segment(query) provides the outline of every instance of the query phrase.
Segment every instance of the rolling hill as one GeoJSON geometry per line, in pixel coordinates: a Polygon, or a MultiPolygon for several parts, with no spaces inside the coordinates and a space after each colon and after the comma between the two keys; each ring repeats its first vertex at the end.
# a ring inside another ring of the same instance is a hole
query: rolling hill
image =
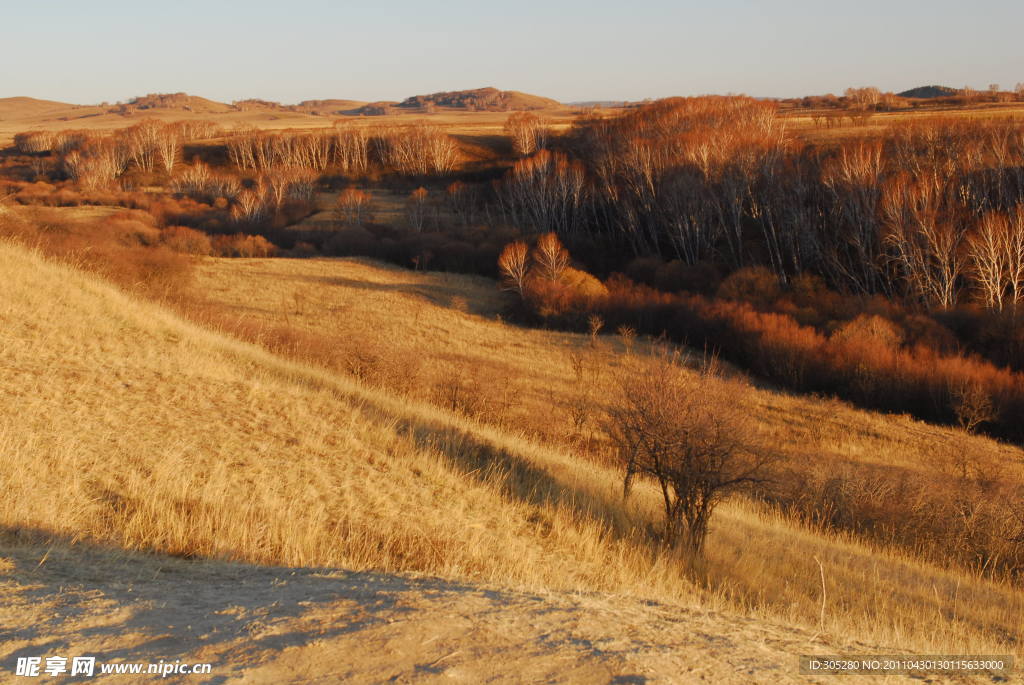
{"type": "Polygon", "coordinates": [[[140,110],[177,110],[205,114],[217,114],[232,111],[236,108],[229,105],[201,97],[180,92],[171,94],[150,94],[133,98],[128,102],[140,110]]]}
{"type": "Polygon", "coordinates": [[[935,98],[952,96],[959,92],[955,89],[943,86],[932,85],[913,88],[899,93],[898,96],[906,98],[928,99],[935,98]]]}
{"type": "Polygon", "coordinates": [[[77,106],[55,101],[37,99],[29,97],[20,96],[0,98],[0,119],[18,118],[32,116],[37,116],[51,111],[71,109],[77,106]]]}
{"type": "Polygon", "coordinates": [[[0,618],[8,629],[0,654],[5,669],[15,654],[51,649],[98,654],[101,660],[180,659],[217,662],[248,682],[279,682],[316,671],[345,673],[363,683],[431,667],[464,680],[505,673],[560,674],[579,682],[645,673],[670,680],[681,670],[708,669],[721,682],[742,682],[751,673],[785,674],[808,633],[720,612],[668,567],[652,563],[609,518],[615,483],[594,470],[581,471],[573,460],[433,410],[362,388],[351,381],[273,357],[262,350],[182,321],[159,307],[130,298],[100,280],[43,260],[22,248],[0,242],[0,273],[8,286],[0,310],[0,359],[5,369],[0,397],[0,574],[3,578],[0,618]],[[446,615],[447,630],[424,642],[424,630],[446,615]],[[55,606],[76,620],[49,622],[55,606]],[[767,652],[753,645],[767,639],[774,644],[767,652]],[[653,605],[641,598],[666,597],[653,605]]]}
{"type": "Polygon", "coordinates": [[[504,91],[491,87],[485,87],[476,89],[436,93],[425,95],[419,95],[407,98],[396,106],[403,108],[422,108],[432,106],[475,111],[500,111],[550,109],[560,109],[564,107],[561,103],[549,98],[513,91],[504,91]]]}
{"type": "MultiPolygon", "coordinates": [[[[0,567],[5,584],[0,620],[15,628],[0,650],[0,661],[52,644],[121,659],[174,658],[225,663],[245,682],[278,682],[330,671],[364,683],[427,673],[471,681],[515,673],[580,682],[639,677],[670,682],[684,672],[719,682],[796,681],[795,656],[802,652],[1007,651],[1020,632],[1024,592],[800,526],[742,500],[725,504],[714,517],[704,589],[686,580],[674,559],[658,555],[644,532],[658,521],[658,494],[647,483],[624,505],[619,472],[555,442],[536,439],[531,420],[556,421],[576,390],[569,354],[594,355],[608,365],[606,384],[630,357],[612,337],[596,346],[587,335],[515,328],[500,320],[501,297],[488,279],[407,271],[359,259],[203,259],[194,276],[202,326],[15,245],[0,242],[0,274],[6,286],[0,313],[0,567]],[[506,412],[498,422],[474,419],[419,400],[423,390],[448,388],[464,368],[476,369],[461,391],[481,393],[488,411],[506,412]],[[318,343],[355,377],[296,353],[318,343]],[[47,622],[56,605],[76,613],[76,622],[47,622]],[[450,629],[424,642],[424,631],[443,615],[450,629]],[[227,322],[245,329],[261,347],[230,337],[227,322]],[[520,399],[505,406],[501,386],[520,399]],[[404,389],[381,379],[401,375],[404,389]]],[[[833,470],[852,460],[878,460],[889,465],[921,465],[944,438],[942,431],[899,417],[881,417],[842,405],[759,390],[741,400],[794,459],[819,458],[833,470]]],[[[973,450],[999,449],[976,437],[973,450]]]]}

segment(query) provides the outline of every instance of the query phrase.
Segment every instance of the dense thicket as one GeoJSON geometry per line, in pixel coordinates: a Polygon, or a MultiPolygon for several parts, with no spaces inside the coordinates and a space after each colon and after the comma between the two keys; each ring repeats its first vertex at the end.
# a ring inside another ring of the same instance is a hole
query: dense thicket
{"type": "Polygon", "coordinates": [[[593,118],[580,121],[568,146],[570,156],[543,151],[516,164],[501,185],[500,199],[510,219],[541,232],[552,230],[570,239],[580,235],[621,241],[638,256],[655,255],[693,265],[712,262],[729,271],[756,264],[770,268],[784,283],[799,273],[816,273],[841,292],[895,296],[931,310],[947,309],[969,300],[997,310],[1024,306],[1024,127],[1014,119],[932,120],[895,125],[880,138],[859,138],[826,148],[808,146],[789,136],[772,103],[737,96],[663,100],[618,118],[593,118]]]}

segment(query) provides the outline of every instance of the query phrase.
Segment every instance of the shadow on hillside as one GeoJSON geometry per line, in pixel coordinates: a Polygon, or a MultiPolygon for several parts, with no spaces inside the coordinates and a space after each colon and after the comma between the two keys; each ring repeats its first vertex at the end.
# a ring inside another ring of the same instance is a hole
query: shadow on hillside
{"type": "Polygon", "coordinates": [[[418,448],[441,453],[451,465],[466,475],[484,483],[497,484],[504,495],[538,507],[550,506],[574,512],[581,518],[592,521],[608,531],[614,538],[647,545],[653,540],[653,522],[645,522],[644,536],[638,536],[637,521],[630,518],[623,505],[620,489],[611,486],[605,494],[581,490],[558,478],[546,469],[539,468],[520,456],[455,427],[438,425],[423,420],[405,420],[397,424],[397,430],[411,438],[418,448]]]}
{"type": "Polygon", "coordinates": [[[454,309],[479,316],[492,316],[501,309],[497,305],[497,298],[493,301],[488,301],[484,298],[466,297],[464,291],[456,285],[447,285],[436,283],[376,283],[336,276],[311,277],[301,277],[301,279],[310,283],[374,292],[388,292],[419,297],[434,305],[445,308],[454,309]]]}
{"type": "Polygon", "coordinates": [[[0,587],[0,670],[13,672],[18,658],[55,655],[95,656],[98,663],[180,660],[202,648],[222,657],[204,683],[223,683],[232,664],[252,664],[263,655],[392,622],[414,609],[404,595],[443,600],[448,596],[472,594],[499,601],[505,599],[504,593],[438,579],[325,569],[266,567],[214,561],[190,561],[76,542],[47,531],[0,527],[0,558],[14,565],[0,574],[7,583],[0,587]],[[294,622],[317,608],[332,606],[332,621],[314,620],[297,630],[294,622]],[[17,615],[29,615],[30,607],[46,607],[43,620],[19,621],[17,615]]]}

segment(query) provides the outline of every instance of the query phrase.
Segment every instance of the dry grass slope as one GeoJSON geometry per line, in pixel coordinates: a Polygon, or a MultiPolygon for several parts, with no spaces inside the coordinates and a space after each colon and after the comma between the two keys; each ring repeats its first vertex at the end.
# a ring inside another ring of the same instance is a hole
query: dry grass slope
{"type": "MultiPolygon", "coordinates": [[[[1024,592],[801,529],[740,502],[722,509],[709,540],[711,589],[697,589],[681,577],[677,563],[653,552],[642,532],[657,519],[657,501],[649,488],[623,506],[619,474],[558,448],[363,385],[347,377],[282,359],[256,347],[183,321],[162,308],[127,297],[109,285],[5,243],[0,246],[0,274],[7,294],[0,306],[0,362],[6,370],[0,392],[0,523],[8,539],[17,531],[42,531],[46,536],[175,554],[269,564],[419,572],[522,589],[614,592],[796,623],[818,631],[835,644],[861,641],[926,652],[1018,652],[1024,592]],[[826,569],[827,607],[819,626],[820,579],[815,555],[826,569]]],[[[393,323],[377,332],[428,358],[449,347],[455,355],[502,357],[516,373],[535,367],[534,378],[550,376],[556,388],[569,385],[562,347],[581,348],[585,337],[521,331],[481,316],[489,305],[474,314],[465,304],[481,283],[457,278],[440,290],[438,275],[419,276],[354,261],[210,261],[202,280],[225,298],[251,298],[251,314],[357,321],[375,307],[393,323]],[[323,302],[307,302],[269,284],[308,292],[310,277],[320,280],[323,302]]],[[[876,434],[836,450],[873,450],[872,439],[899,446],[909,425],[829,406],[848,435],[876,434]]],[[[819,430],[797,420],[805,406],[790,398],[760,409],[798,424],[794,431],[819,430]]]]}
{"type": "MultiPolygon", "coordinates": [[[[617,336],[600,336],[596,351],[589,336],[513,327],[499,320],[503,300],[489,279],[442,273],[417,273],[362,259],[317,259],[309,260],[205,260],[198,269],[196,287],[219,314],[273,348],[342,370],[359,369],[369,384],[427,399],[455,370],[483,394],[481,418],[527,441],[552,445],[551,455],[584,450],[596,417],[591,415],[581,437],[572,426],[572,407],[579,399],[580,384],[569,360],[573,354],[595,359],[604,369],[588,379],[597,411],[612,391],[626,351],[617,336]]],[[[723,509],[713,524],[709,552],[715,590],[758,612],[811,626],[819,619],[820,579],[815,554],[825,565],[831,600],[849,614],[842,618],[829,612],[838,632],[901,643],[970,645],[972,630],[964,616],[948,620],[969,605],[986,617],[979,621],[1014,643],[1022,633],[1021,620],[1001,602],[1019,606],[1019,592],[959,574],[942,572],[889,552],[885,553],[795,528],[792,524],[737,504],[723,509]],[[999,587],[991,605],[980,598],[999,587]],[[977,593],[973,604],[964,602],[965,592],[977,593]]],[[[942,461],[952,445],[1020,474],[1021,450],[901,417],[856,410],[841,402],[756,390],[744,400],[768,442],[778,447],[795,468],[835,475],[858,473],[858,469],[903,469],[910,473],[934,474],[949,466],[942,461]]],[[[598,473],[617,484],[619,476],[580,456],[576,468],[598,473]]]]}

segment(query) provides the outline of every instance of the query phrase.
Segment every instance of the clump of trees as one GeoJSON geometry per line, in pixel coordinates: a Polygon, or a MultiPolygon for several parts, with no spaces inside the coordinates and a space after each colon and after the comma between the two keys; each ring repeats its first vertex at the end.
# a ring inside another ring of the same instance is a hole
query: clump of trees
{"type": "Polygon", "coordinates": [[[504,127],[505,133],[509,136],[514,154],[522,156],[527,156],[545,147],[548,135],[546,126],[540,117],[530,112],[517,112],[510,115],[506,121],[504,127]]]}
{"type": "Polygon", "coordinates": [[[583,271],[572,267],[569,253],[554,233],[547,233],[538,237],[532,249],[523,241],[516,241],[507,245],[499,257],[498,264],[502,279],[502,287],[507,291],[516,293],[529,311],[544,318],[564,316],[573,312],[579,314],[591,304],[593,299],[603,296],[607,291],[600,281],[583,271]]]}
{"type": "Polygon", "coordinates": [[[333,165],[346,174],[361,174],[367,171],[372,161],[404,174],[423,176],[447,173],[454,169],[459,157],[457,143],[439,127],[422,124],[400,127],[368,127],[353,125],[340,125],[330,132],[320,131],[301,133],[271,133],[256,131],[239,131],[227,142],[230,160],[242,171],[267,172],[278,168],[301,167],[321,173],[333,165]]]}
{"type": "Polygon", "coordinates": [[[535,154],[516,162],[497,188],[496,198],[501,212],[510,224],[528,227],[537,232],[555,232],[565,236],[575,235],[583,229],[585,217],[584,210],[589,197],[584,166],[580,161],[572,161],[565,153],[541,150],[535,154]]]}
{"type": "Polygon", "coordinates": [[[44,131],[33,131],[29,132],[15,133],[14,140],[15,149],[24,154],[37,154],[49,152],[52,148],[54,140],[54,134],[44,131]]]}
{"type": "Polygon", "coordinates": [[[457,143],[439,127],[423,124],[402,127],[389,127],[375,133],[375,140],[381,164],[405,174],[420,176],[448,173],[455,168],[459,157],[457,143]]]}
{"type": "Polygon", "coordinates": [[[357,226],[369,219],[372,213],[373,201],[371,194],[357,188],[347,188],[340,193],[335,203],[335,212],[341,222],[351,225],[357,226]]]}

